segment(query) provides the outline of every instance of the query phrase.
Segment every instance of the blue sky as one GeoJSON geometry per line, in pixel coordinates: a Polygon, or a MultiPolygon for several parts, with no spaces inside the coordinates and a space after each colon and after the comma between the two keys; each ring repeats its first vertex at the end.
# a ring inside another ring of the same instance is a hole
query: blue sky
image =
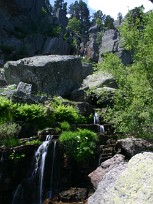
{"type": "MultiPolygon", "coordinates": [[[[82,0],[88,5],[88,9],[89,7],[91,13],[98,11],[96,10],[101,10],[104,14],[109,15],[111,15],[115,20],[117,17],[117,15],[120,11],[123,15],[123,16],[127,14],[128,10],[130,10],[136,7],[143,5],[145,7],[145,11],[147,11],[153,9],[153,3],[152,3],[148,0],[82,0]]],[[[75,0],[66,0],[64,1],[68,3],[68,5],[75,2],[75,0]]],[[[50,1],[53,6],[54,1],[55,0],[50,0],[50,1]]]]}

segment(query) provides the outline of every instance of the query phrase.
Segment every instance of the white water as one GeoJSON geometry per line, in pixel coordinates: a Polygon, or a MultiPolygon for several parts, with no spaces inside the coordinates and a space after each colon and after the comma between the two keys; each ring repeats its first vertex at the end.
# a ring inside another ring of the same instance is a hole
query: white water
{"type": "Polygon", "coordinates": [[[95,112],[94,117],[94,124],[100,124],[99,116],[98,113],[95,112]]]}
{"type": "Polygon", "coordinates": [[[99,125],[100,131],[100,133],[104,133],[105,131],[104,126],[103,125],[99,125]]]}
{"type": "Polygon", "coordinates": [[[44,169],[45,167],[45,162],[48,149],[49,144],[52,139],[53,136],[49,135],[46,136],[46,141],[43,142],[39,147],[35,154],[36,161],[35,170],[34,170],[36,173],[39,172],[39,204],[42,204],[43,187],[44,169]],[[39,164],[40,162],[40,166],[39,164]]]}

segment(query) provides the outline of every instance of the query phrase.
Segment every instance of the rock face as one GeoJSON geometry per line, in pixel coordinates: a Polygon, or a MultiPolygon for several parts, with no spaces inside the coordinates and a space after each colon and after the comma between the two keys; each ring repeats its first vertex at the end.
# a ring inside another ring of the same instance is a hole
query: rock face
{"type": "Polygon", "coordinates": [[[99,29],[98,25],[96,25],[92,27],[89,30],[89,41],[87,43],[87,48],[86,52],[87,58],[91,60],[92,61],[97,63],[99,58],[99,43],[97,43],[97,34],[99,30],[99,29]]]}
{"type": "Polygon", "coordinates": [[[51,10],[51,6],[49,0],[11,0],[13,1],[5,0],[0,0],[0,67],[7,61],[11,59],[15,60],[20,59],[27,56],[32,56],[44,53],[51,54],[70,54],[70,50],[69,46],[65,41],[60,38],[55,41],[54,37],[59,35],[53,32],[54,26],[57,26],[61,24],[57,17],[53,17],[51,10]]]}
{"type": "Polygon", "coordinates": [[[25,58],[17,61],[11,61],[6,63],[4,67],[5,71],[5,75],[6,79],[9,84],[17,84],[21,81],[25,83],[32,84],[34,91],[38,92],[43,92],[52,95],[57,95],[66,96],[70,94],[70,92],[77,88],[81,85],[83,79],[82,74],[82,68],[80,58],[72,56],[53,56],[49,55],[51,56],[38,56],[29,58],[25,58]]]}
{"type": "Polygon", "coordinates": [[[131,160],[130,160],[128,164],[120,164],[118,167],[114,168],[106,174],[101,182],[100,182],[96,191],[88,200],[88,204],[120,204],[127,203],[144,204],[144,203],[148,204],[152,204],[153,202],[153,170],[152,172],[153,164],[153,153],[151,152],[146,152],[135,155],[131,160]]]}
{"type": "Polygon", "coordinates": [[[112,52],[117,54],[122,60],[123,64],[128,65],[126,64],[131,64],[132,62],[132,56],[130,52],[125,50],[124,49],[120,41],[120,35],[118,31],[119,30],[114,29],[110,29],[110,30],[105,31],[103,36],[102,38],[102,42],[99,49],[99,62],[103,61],[102,60],[102,56],[103,58],[104,54],[112,52]]]}

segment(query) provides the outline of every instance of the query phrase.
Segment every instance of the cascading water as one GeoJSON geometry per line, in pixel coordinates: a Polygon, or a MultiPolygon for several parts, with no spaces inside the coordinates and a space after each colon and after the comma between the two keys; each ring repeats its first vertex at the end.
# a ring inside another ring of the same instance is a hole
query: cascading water
{"type": "Polygon", "coordinates": [[[94,124],[100,124],[100,121],[98,113],[95,112],[94,117],[94,124]]]}
{"type": "Polygon", "coordinates": [[[35,170],[33,170],[37,173],[38,170],[39,172],[39,204],[42,204],[43,187],[44,169],[45,167],[45,162],[48,149],[49,144],[52,139],[52,136],[48,135],[46,137],[46,141],[43,142],[39,147],[35,154],[36,162],[35,170]],[[40,162],[40,167],[39,165],[40,162]]]}
{"type": "Polygon", "coordinates": [[[99,131],[100,133],[104,133],[105,132],[104,125],[100,125],[100,120],[99,116],[97,112],[95,112],[94,117],[94,124],[95,124],[99,125],[99,131]]]}
{"type": "Polygon", "coordinates": [[[35,154],[35,158],[34,159],[35,163],[34,165],[34,169],[30,178],[26,179],[23,180],[19,185],[14,195],[13,201],[12,204],[20,204],[24,203],[33,204],[42,204],[44,199],[47,198],[53,198],[55,191],[58,193],[59,188],[60,168],[60,157],[58,152],[56,151],[59,151],[59,147],[57,141],[58,140],[53,139],[53,136],[49,135],[46,136],[46,141],[43,142],[38,148],[35,154]]]}
{"type": "Polygon", "coordinates": [[[104,125],[99,125],[100,131],[100,133],[104,133],[105,132],[104,125]]]}

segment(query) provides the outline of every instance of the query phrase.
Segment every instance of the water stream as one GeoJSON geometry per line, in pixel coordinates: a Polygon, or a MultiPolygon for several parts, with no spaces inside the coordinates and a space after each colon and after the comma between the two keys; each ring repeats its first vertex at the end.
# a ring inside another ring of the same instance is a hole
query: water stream
{"type": "MultiPolygon", "coordinates": [[[[16,192],[14,193],[14,197],[12,203],[13,204],[21,204],[23,199],[24,200],[28,200],[27,196],[30,190],[30,188],[34,190],[31,193],[29,197],[33,199],[32,194],[36,195],[35,196],[34,200],[33,200],[28,199],[30,200],[28,204],[42,204],[45,197],[46,198],[53,198],[54,190],[54,183],[58,183],[58,181],[54,181],[54,179],[58,179],[58,177],[54,174],[57,173],[55,169],[57,166],[56,162],[57,140],[53,140],[53,136],[49,135],[46,136],[46,141],[43,142],[38,148],[34,156],[35,164],[34,163],[34,168],[32,173],[31,178],[25,179],[21,182],[17,188],[16,192]],[[48,180],[46,181],[50,180],[49,184],[45,181],[48,180]],[[36,192],[34,194],[34,191],[38,191],[36,192]]],[[[58,187],[56,184],[56,191],[58,187]]]]}

